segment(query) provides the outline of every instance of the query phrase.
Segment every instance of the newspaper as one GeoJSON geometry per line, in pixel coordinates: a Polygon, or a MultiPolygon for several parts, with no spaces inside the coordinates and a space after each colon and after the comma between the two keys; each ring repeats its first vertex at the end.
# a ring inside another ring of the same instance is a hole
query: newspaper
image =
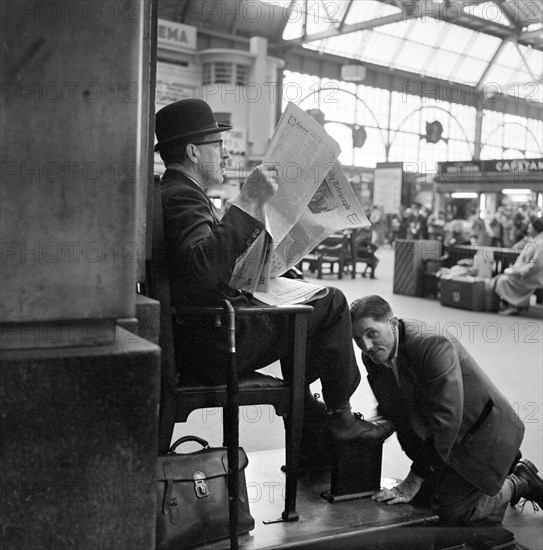
{"type": "Polygon", "coordinates": [[[278,187],[277,193],[263,206],[261,214],[266,229],[238,259],[229,286],[254,293],[262,302],[276,305],[280,303],[298,303],[316,298],[315,292],[324,288],[317,285],[308,285],[315,287],[312,299],[307,297],[309,290],[307,282],[276,278],[299,262],[305,255],[332,233],[348,228],[359,228],[371,225],[364,213],[363,208],[345,175],[337,158],[341,150],[339,146],[312,117],[290,102],[279,122],[263,162],[272,162],[279,168],[276,180],[278,187]],[[286,287],[292,287],[292,292],[287,292],[286,287]],[[305,295],[303,300],[298,293],[305,295]]]}
{"type": "Polygon", "coordinates": [[[279,277],[270,280],[268,291],[264,293],[258,292],[252,294],[258,300],[268,305],[295,304],[308,302],[328,295],[328,288],[310,283],[304,280],[283,278],[279,277]]]}
{"type": "Polygon", "coordinates": [[[367,227],[371,225],[364,213],[363,209],[352,187],[348,181],[338,161],[336,161],[309,202],[296,223],[276,246],[271,261],[271,277],[278,276],[295,265],[321,242],[334,232],[349,228],[356,228],[367,227]]]}
{"type": "Polygon", "coordinates": [[[334,166],[341,151],[338,143],[329,136],[321,125],[301,109],[293,104],[289,103],[279,122],[262,163],[272,162],[279,168],[276,180],[278,187],[277,193],[266,204],[264,213],[267,230],[275,242],[280,242],[294,226],[328,173],[334,166]]]}

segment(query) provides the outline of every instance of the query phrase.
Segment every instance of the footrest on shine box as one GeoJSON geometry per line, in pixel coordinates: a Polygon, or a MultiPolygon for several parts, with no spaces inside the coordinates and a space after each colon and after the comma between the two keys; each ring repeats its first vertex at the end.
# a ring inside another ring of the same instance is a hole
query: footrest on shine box
{"type": "Polygon", "coordinates": [[[321,496],[330,502],[342,501],[347,500],[368,497],[380,489],[383,441],[372,442],[349,442],[335,443],[332,453],[332,462],[330,491],[321,493],[321,496]]]}

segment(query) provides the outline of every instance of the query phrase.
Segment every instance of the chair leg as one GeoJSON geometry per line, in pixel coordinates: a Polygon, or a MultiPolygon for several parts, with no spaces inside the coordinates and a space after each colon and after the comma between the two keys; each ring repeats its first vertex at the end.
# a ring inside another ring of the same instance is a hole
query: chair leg
{"type": "MultiPolygon", "coordinates": [[[[173,377],[163,377],[162,381],[161,400],[159,415],[158,438],[158,448],[159,454],[163,455],[167,453],[172,442],[172,438],[176,419],[176,408],[177,410],[176,394],[177,380],[173,377]]],[[[162,362],[163,360],[162,369],[165,369],[164,362],[166,359],[163,354],[162,362]]]]}
{"type": "Polygon", "coordinates": [[[288,427],[286,438],[286,480],[285,509],[282,515],[283,520],[287,522],[299,520],[299,516],[296,510],[297,486],[298,482],[300,458],[300,447],[302,431],[304,404],[305,370],[305,359],[306,319],[305,315],[293,315],[294,331],[294,340],[291,340],[292,372],[292,393],[291,412],[287,423],[288,427]]]}
{"type": "Polygon", "coordinates": [[[228,470],[229,525],[230,543],[231,550],[238,550],[238,535],[237,531],[239,512],[238,502],[239,488],[239,414],[238,379],[236,360],[235,327],[235,312],[229,300],[224,300],[224,306],[228,316],[228,340],[230,361],[227,380],[227,404],[224,411],[225,415],[223,422],[225,427],[227,446],[228,470]]]}

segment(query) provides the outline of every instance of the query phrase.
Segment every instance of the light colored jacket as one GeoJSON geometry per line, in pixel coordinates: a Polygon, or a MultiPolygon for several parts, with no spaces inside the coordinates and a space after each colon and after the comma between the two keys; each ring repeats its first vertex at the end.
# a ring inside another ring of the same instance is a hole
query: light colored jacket
{"type": "Polygon", "coordinates": [[[515,306],[522,307],[527,306],[531,295],[535,289],[543,286],[543,232],[540,232],[532,238],[525,244],[516,261],[504,274],[500,274],[496,278],[495,291],[502,299],[515,306]]]}
{"type": "Polygon", "coordinates": [[[512,273],[519,273],[526,285],[535,288],[543,286],[543,232],[540,232],[527,242],[521,251],[516,261],[511,267],[512,273]]]}

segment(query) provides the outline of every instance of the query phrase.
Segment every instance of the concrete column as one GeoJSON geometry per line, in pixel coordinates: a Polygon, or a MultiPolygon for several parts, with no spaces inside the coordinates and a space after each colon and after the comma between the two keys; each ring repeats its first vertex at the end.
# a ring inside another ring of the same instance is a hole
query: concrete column
{"type": "Polygon", "coordinates": [[[157,421],[159,381],[159,354],[158,347],[122,329],[118,329],[113,345],[23,350],[0,351],[0,484],[0,549],[5,550],[74,550],[153,550],[156,504],[157,421]]]}
{"type": "Polygon", "coordinates": [[[137,189],[147,182],[146,155],[149,86],[148,53],[152,3],[121,0],[86,2],[11,0],[1,3],[0,208],[1,270],[0,301],[0,549],[62,550],[153,549],[156,497],[157,419],[160,372],[159,347],[118,327],[115,319],[135,317],[135,282],[140,251],[142,215],[137,208],[137,189]]]}
{"type": "Polygon", "coordinates": [[[141,147],[143,118],[149,115],[142,107],[142,98],[149,93],[142,78],[142,58],[145,22],[150,4],[120,0],[108,2],[66,2],[59,0],[40,2],[22,0],[2,3],[2,99],[0,145],[2,164],[0,199],[1,204],[2,282],[0,289],[0,322],[22,322],[46,320],[131,317],[135,312],[135,279],[139,251],[136,242],[136,188],[141,175],[141,147]]]}

